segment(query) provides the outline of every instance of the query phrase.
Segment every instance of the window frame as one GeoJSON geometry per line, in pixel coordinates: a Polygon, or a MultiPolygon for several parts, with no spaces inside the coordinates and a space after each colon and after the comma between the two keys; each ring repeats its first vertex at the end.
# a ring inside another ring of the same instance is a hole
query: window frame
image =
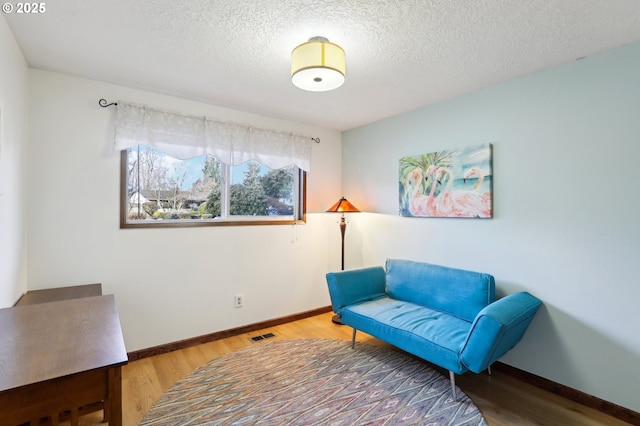
{"type": "MultiPolygon", "coordinates": [[[[179,219],[145,220],[137,223],[128,221],[128,206],[129,200],[127,188],[128,153],[128,149],[121,150],[120,163],[120,229],[153,228],[171,228],[194,227],[223,226],[244,226],[277,225],[297,225],[306,223],[306,188],[307,172],[297,167],[298,173],[296,177],[298,193],[298,201],[295,214],[293,219],[285,219],[279,220],[273,216],[265,216],[261,219],[258,219],[254,216],[238,216],[233,219],[209,219],[191,220],[179,219]]],[[[231,186],[225,183],[225,187],[229,188],[231,186]]]]}

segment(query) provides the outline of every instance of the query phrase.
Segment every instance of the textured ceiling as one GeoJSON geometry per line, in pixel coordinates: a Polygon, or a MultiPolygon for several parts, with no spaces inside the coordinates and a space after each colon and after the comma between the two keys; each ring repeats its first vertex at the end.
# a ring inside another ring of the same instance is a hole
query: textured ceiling
{"type": "Polygon", "coordinates": [[[46,2],[46,13],[38,15],[3,14],[30,66],[188,98],[342,131],[494,84],[640,40],[640,0],[483,0],[467,1],[445,0],[268,0],[61,0],[46,2]],[[293,86],[290,80],[290,50],[314,36],[323,36],[345,48],[347,56],[347,78],[345,84],[335,91],[319,93],[305,92],[293,86]]]}

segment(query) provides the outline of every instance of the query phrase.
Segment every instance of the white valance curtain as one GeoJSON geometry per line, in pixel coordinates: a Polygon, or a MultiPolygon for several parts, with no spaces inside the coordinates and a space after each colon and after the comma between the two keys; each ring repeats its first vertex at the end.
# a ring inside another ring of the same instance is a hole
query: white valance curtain
{"type": "Polygon", "coordinates": [[[150,145],[175,158],[186,159],[208,154],[214,156],[224,163],[231,165],[238,165],[250,160],[254,160],[272,169],[282,168],[293,164],[303,170],[310,171],[310,165],[312,141],[310,137],[252,127],[235,123],[218,121],[207,117],[192,116],[159,110],[118,100],[115,129],[115,150],[122,150],[143,144],[150,145]]]}

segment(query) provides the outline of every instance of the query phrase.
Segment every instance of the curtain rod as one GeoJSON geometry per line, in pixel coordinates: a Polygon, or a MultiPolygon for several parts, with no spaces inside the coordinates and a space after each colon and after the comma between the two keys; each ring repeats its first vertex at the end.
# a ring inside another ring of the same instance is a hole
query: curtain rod
{"type": "MultiPolygon", "coordinates": [[[[107,99],[101,98],[98,103],[100,107],[106,108],[111,106],[115,106],[119,105],[115,102],[108,103],[107,99]]],[[[314,142],[318,144],[320,143],[320,138],[316,138],[312,137],[310,139],[314,142]]]]}

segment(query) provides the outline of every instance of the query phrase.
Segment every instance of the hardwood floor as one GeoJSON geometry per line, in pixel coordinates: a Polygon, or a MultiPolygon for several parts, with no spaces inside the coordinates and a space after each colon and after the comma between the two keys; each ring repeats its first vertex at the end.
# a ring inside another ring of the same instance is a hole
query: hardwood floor
{"type": "MultiPolygon", "coordinates": [[[[311,338],[330,338],[350,341],[352,329],[346,326],[335,325],[331,322],[332,312],[262,330],[130,362],[122,371],[123,393],[123,424],[127,426],[138,424],[155,401],[177,380],[209,360],[246,347],[276,340],[311,338]],[[253,343],[249,338],[269,332],[275,333],[276,337],[253,343]]],[[[489,426],[522,426],[535,425],[568,426],[572,425],[589,426],[605,425],[610,426],[629,424],[510,377],[496,370],[493,375],[468,373],[456,378],[456,383],[479,407],[489,426]]],[[[80,425],[99,425],[103,414],[99,412],[81,417],[80,425]]],[[[358,333],[357,342],[389,346],[363,333],[358,333]]]]}

